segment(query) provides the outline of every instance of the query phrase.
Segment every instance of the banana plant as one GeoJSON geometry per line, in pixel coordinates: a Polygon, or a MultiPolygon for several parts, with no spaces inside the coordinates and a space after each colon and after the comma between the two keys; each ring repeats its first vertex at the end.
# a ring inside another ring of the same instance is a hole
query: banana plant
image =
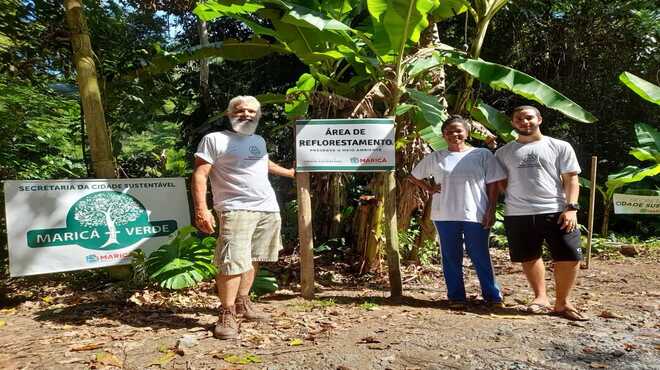
{"type": "MultiPolygon", "coordinates": [[[[597,189],[601,194],[603,200],[604,210],[604,217],[601,232],[602,236],[606,236],[608,232],[609,218],[611,211],[613,197],[615,192],[631,184],[640,182],[648,177],[653,177],[660,174],[660,132],[657,128],[645,123],[637,123],[634,125],[636,138],[639,146],[630,149],[629,154],[642,162],[651,164],[644,167],[629,165],[620,171],[609,175],[605,185],[605,189],[598,187],[597,189]]],[[[619,79],[622,83],[642,98],[655,104],[660,106],[660,87],[636,76],[628,72],[624,72],[620,74],[619,79]]],[[[647,189],[646,192],[653,193],[657,193],[659,189],[647,189]]]]}

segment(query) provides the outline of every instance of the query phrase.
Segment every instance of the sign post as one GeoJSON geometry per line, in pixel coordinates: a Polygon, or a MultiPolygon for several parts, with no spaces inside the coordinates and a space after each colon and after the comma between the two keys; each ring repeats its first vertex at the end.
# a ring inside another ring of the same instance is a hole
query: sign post
{"type": "Polygon", "coordinates": [[[380,172],[395,170],[394,123],[393,119],[314,119],[296,121],[295,141],[296,153],[296,174],[298,209],[298,220],[301,261],[301,291],[304,298],[310,299],[314,297],[314,264],[311,201],[310,194],[310,172],[380,172]]]}
{"type": "Polygon", "coordinates": [[[591,176],[590,197],[588,217],[588,227],[587,250],[587,256],[585,268],[589,269],[591,257],[593,229],[593,225],[595,205],[596,186],[597,162],[597,156],[592,156],[591,165],[591,176]]]}

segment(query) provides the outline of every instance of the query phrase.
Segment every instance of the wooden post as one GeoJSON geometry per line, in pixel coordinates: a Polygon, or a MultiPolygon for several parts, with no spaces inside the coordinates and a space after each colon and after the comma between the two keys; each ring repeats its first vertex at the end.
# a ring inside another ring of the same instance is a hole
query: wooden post
{"type": "Polygon", "coordinates": [[[383,173],[383,190],[384,212],[386,245],[388,268],[388,274],[390,285],[391,298],[397,298],[402,296],[402,282],[400,268],[400,259],[399,250],[396,205],[396,180],[394,171],[391,171],[383,173]]]}
{"type": "Polygon", "coordinates": [[[83,14],[82,4],[81,0],[64,0],[65,10],[73,52],[73,59],[76,70],[84,116],[90,146],[92,167],[96,178],[116,178],[116,168],[112,151],[110,135],[104,116],[104,112],[97,77],[93,52],[85,18],[83,14]]]}
{"type": "MultiPolygon", "coordinates": [[[[314,299],[314,284],[315,286],[314,269],[313,236],[312,225],[312,212],[310,190],[310,174],[306,172],[296,172],[297,202],[298,200],[298,228],[300,255],[301,293],[304,299],[314,299]]],[[[294,149],[295,147],[295,140],[297,129],[294,124],[294,149]]]]}
{"type": "Polygon", "coordinates": [[[596,186],[597,162],[597,156],[592,156],[591,163],[591,178],[590,197],[588,217],[588,226],[587,249],[587,255],[585,268],[588,269],[590,265],[591,255],[592,238],[593,232],[593,225],[595,205],[596,186]]]}

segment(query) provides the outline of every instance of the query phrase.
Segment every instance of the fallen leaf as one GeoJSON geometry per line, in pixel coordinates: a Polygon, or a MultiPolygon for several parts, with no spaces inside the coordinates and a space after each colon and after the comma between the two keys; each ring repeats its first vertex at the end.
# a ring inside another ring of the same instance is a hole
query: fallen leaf
{"type": "Polygon", "coordinates": [[[100,343],[91,343],[75,347],[70,348],[69,351],[85,351],[97,349],[102,347],[106,344],[102,342],[98,342],[100,343]]]}
{"type": "Polygon", "coordinates": [[[124,367],[123,366],[122,362],[113,354],[109,352],[97,352],[95,358],[95,362],[99,363],[100,364],[110,366],[114,366],[120,368],[124,367]]]}
{"type": "Polygon", "coordinates": [[[224,362],[225,361],[234,364],[239,364],[244,365],[252,363],[261,363],[261,359],[256,355],[252,354],[248,354],[244,356],[231,354],[228,354],[223,357],[224,362]]]}
{"type": "Polygon", "coordinates": [[[16,309],[14,308],[10,308],[12,309],[0,309],[0,315],[12,315],[16,313],[16,309]]]}
{"type": "Polygon", "coordinates": [[[631,351],[638,348],[638,345],[631,343],[624,343],[624,349],[627,351],[631,351]]]}
{"type": "Polygon", "coordinates": [[[6,321],[4,320],[0,320],[0,327],[4,327],[6,325],[6,321]]]}
{"type": "Polygon", "coordinates": [[[41,300],[45,303],[49,305],[53,303],[54,299],[52,296],[45,296],[47,297],[43,297],[41,300]]]}
{"type": "Polygon", "coordinates": [[[599,315],[600,317],[605,318],[617,319],[621,319],[624,317],[616,313],[610,311],[604,310],[599,315]]]}
{"type": "Polygon", "coordinates": [[[289,343],[289,346],[299,346],[303,344],[303,340],[299,338],[293,338],[295,339],[291,339],[289,343]]]}
{"type": "Polygon", "coordinates": [[[165,352],[164,354],[153,361],[152,361],[150,365],[157,365],[162,367],[163,366],[170,362],[176,357],[176,353],[175,352],[170,350],[170,351],[165,352]]]}
{"type": "Polygon", "coordinates": [[[594,362],[590,363],[590,365],[591,368],[603,369],[608,368],[608,365],[601,363],[594,362]]]}

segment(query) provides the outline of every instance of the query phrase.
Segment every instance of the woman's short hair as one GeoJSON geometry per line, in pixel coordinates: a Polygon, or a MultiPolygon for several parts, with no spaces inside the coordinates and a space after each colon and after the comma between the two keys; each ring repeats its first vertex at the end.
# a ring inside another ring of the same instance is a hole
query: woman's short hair
{"type": "Polygon", "coordinates": [[[444,133],[445,128],[449,125],[456,122],[461,123],[467,132],[469,133],[471,129],[469,122],[466,119],[459,115],[452,115],[447,119],[445,120],[441,126],[441,131],[443,131],[444,133]]]}

